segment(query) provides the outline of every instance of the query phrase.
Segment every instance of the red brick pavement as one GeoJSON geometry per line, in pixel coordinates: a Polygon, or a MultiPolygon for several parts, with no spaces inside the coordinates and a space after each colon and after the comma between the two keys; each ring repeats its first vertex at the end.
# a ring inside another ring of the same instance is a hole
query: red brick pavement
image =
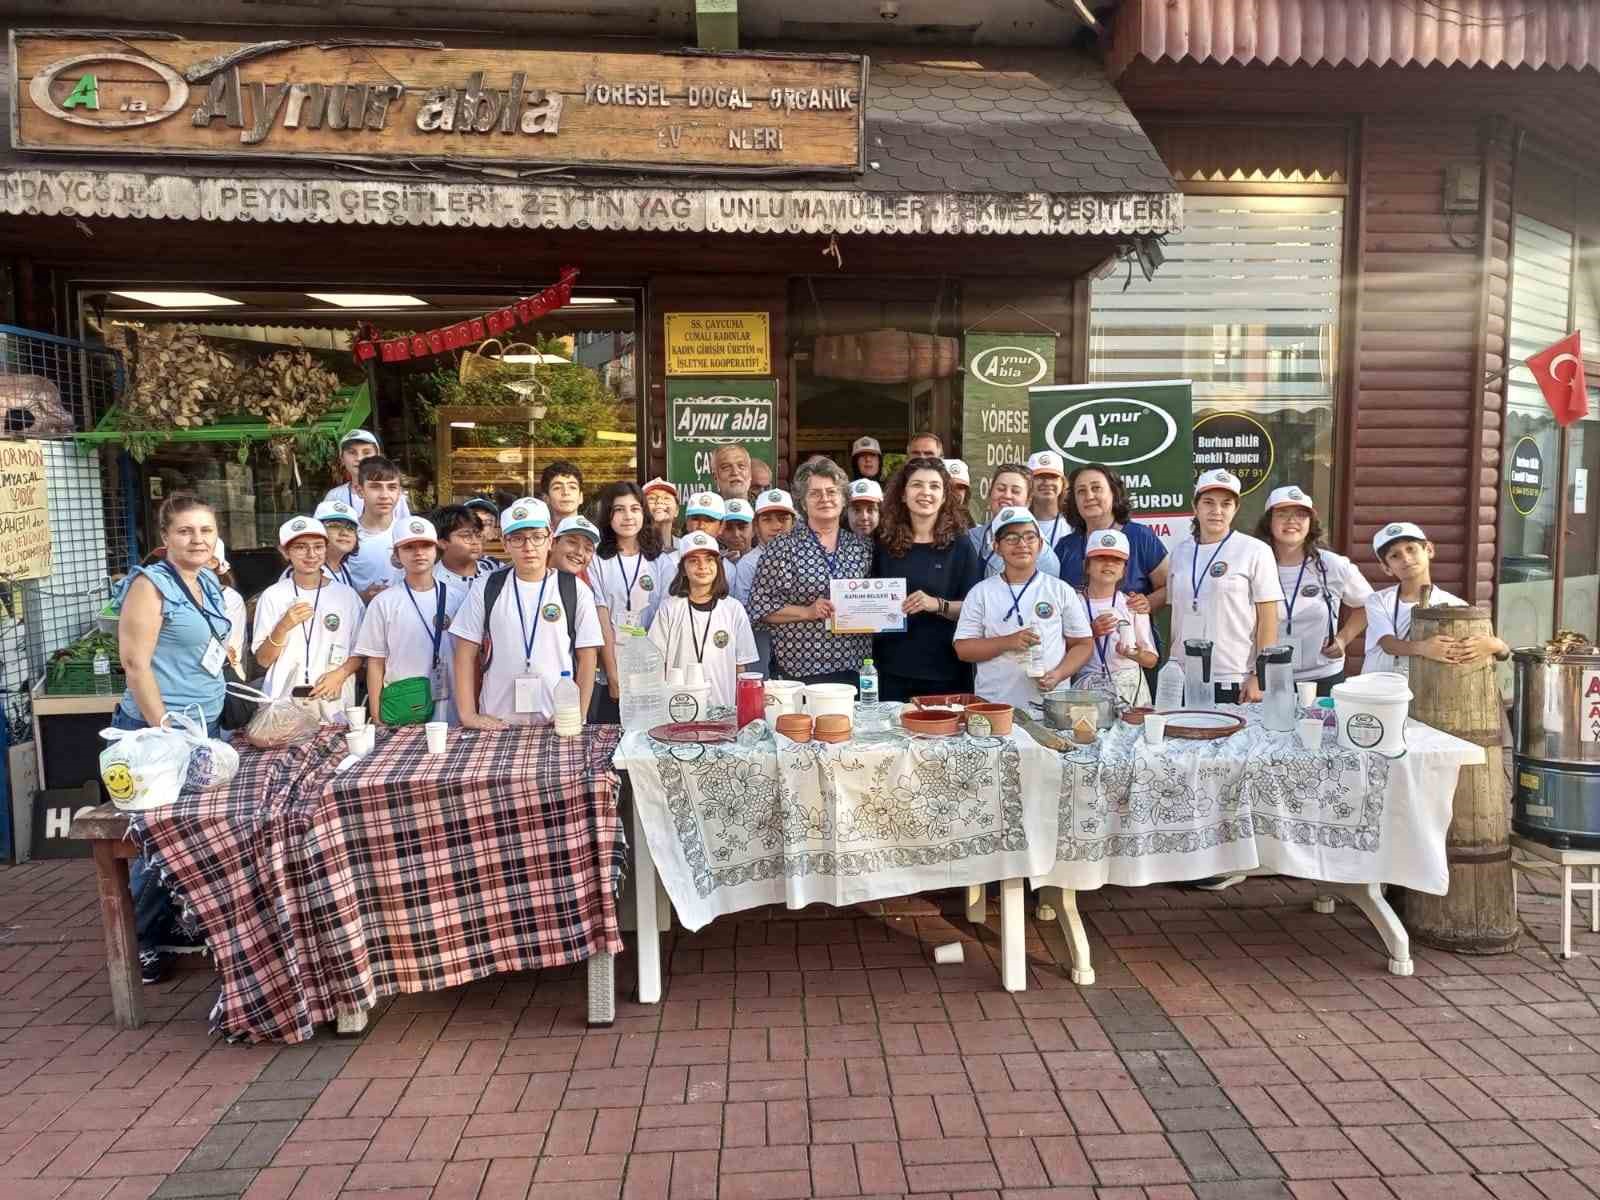
{"type": "MultiPolygon", "coordinates": [[[[1051,1200],[1370,1200],[1553,1200],[1600,1195],[1600,1019],[1595,958],[1551,959],[1557,909],[1548,896],[1524,904],[1531,932],[1521,953],[1488,959],[1419,952],[1415,977],[1389,977],[1375,936],[1348,907],[1328,918],[1310,912],[1306,885],[1254,880],[1220,896],[1156,888],[1084,896],[1100,983],[1080,990],[1064,980],[1065,945],[1054,926],[1030,925],[1031,989],[1016,997],[998,989],[995,935],[966,925],[956,896],[722,921],[672,944],[668,998],[657,1008],[622,1003],[613,1030],[586,1031],[580,971],[549,972],[389,1003],[361,1040],[260,1047],[222,1045],[205,1031],[215,978],[199,963],[148,994],[154,1020],[135,1033],[111,1027],[94,893],[87,865],[73,862],[0,869],[0,1200],[126,1200],[244,1196],[248,1200],[723,1200],[906,1195],[1051,1200]],[[965,941],[966,966],[933,967],[932,944],[965,941]]],[[[1583,933],[1579,952],[1600,955],[1600,938],[1583,933]]]]}

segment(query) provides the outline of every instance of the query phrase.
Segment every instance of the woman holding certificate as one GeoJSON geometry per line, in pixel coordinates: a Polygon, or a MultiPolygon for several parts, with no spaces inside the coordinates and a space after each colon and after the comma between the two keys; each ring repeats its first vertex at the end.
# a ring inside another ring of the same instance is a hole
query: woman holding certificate
{"type": "Polygon", "coordinates": [[[801,465],[794,474],[794,492],[803,520],[794,530],[766,543],[751,587],[748,614],[752,622],[766,625],[772,632],[774,676],[810,683],[857,683],[862,660],[870,653],[871,639],[865,635],[834,635],[829,628],[833,614],[830,585],[834,580],[868,578],[872,560],[872,543],[841,526],[849,480],[835,463],[819,456],[801,465]]]}
{"type": "Polygon", "coordinates": [[[956,656],[952,640],[964,597],[982,578],[976,551],[960,524],[955,495],[942,459],[927,457],[910,458],[890,481],[883,504],[872,571],[873,577],[905,579],[905,632],[879,634],[874,640],[873,658],[879,673],[881,699],[906,702],[914,695],[962,693],[971,691],[972,670],[956,656]]]}

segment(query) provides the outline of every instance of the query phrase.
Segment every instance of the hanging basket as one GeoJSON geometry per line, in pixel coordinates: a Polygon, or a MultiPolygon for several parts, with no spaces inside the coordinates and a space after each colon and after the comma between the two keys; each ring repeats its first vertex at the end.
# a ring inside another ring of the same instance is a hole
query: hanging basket
{"type": "MultiPolygon", "coordinates": [[[[504,370],[522,365],[504,362],[505,355],[516,352],[538,353],[534,346],[524,342],[514,343],[508,346],[504,345],[496,338],[488,338],[472,350],[467,350],[462,353],[458,369],[458,378],[463,383],[489,378],[504,370]]],[[[530,374],[535,369],[530,365],[530,374]]]]}

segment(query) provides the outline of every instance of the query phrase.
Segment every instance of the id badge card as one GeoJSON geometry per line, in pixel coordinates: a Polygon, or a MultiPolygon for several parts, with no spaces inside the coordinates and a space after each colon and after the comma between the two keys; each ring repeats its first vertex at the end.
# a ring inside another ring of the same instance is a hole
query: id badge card
{"type": "Polygon", "coordinates": [[[330,671],[340,666],[346,661],[348,656],[344,644],[335,642],[329,646],[327,656],[327,667],[330,671]]]}
{"type": "Polygon", "coordinates": [[[204,670],[214,676],[220,676],[227,656],[225,646],[213,635],[202,658],[201,664],[204,670]]]}
{"type": "Polygon", "coordinates": [[[430,674],[430,687],[433,698],[437,701],[450,699],[449,686],[449,674],[445,664],[442,660],[432,666],[430,674]]]}
{"type": "Polygon", "coordinates": [[[516,676],[514,697],[515,703],[515,711],[519,714],[537,714],[540,710],[541,681],[538,676],[530,675],[516,676]]]}

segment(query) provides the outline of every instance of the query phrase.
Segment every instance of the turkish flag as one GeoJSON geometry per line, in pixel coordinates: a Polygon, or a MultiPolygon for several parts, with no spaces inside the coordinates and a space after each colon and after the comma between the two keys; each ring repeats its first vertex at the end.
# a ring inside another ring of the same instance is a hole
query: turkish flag
{"type": "Polygon", "coordinates": [[[1589,415],[1588,399],[1579,333],[1575,332],[1525,360],[1558,424],[1564,427],[1589,415]]]}

